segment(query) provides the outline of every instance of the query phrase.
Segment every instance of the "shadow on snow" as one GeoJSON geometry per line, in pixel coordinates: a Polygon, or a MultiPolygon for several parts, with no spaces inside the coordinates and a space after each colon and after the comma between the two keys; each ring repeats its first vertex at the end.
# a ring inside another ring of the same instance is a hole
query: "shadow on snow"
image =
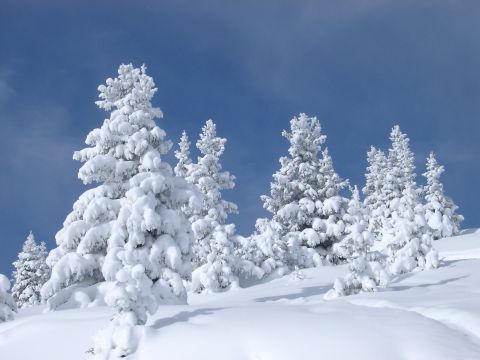
{"type": "Polygon", "coordinates": [[[163,328],[176,323],[183,322],[188,322],[192,318],[199,316],[203,316],[210,315],[218,311],[223,310],[228,308],[204,308],[191,311],[183,311],[171,317],[158,319],[151,325],[152,328],[157,329],[163,328]]]}
{"type": "Polygon", "coordinates": [[[277,301],[283,299],[292,300],[300,298],[305,298],[319,295],[323,294],[333,286],[313,286],[311,287],[307,287],[303,288],[300,292],[296,293],[279,295],[275,296],[271,296],[258,298],[253,301],[257,302],[277,301]]]}

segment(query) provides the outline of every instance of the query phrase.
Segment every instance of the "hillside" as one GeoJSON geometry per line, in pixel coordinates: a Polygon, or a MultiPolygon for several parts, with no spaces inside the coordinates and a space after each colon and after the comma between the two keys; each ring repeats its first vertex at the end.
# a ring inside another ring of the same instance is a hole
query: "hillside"
{"type": "MultiPolygon", "coordinates": [[[[189,305],[160,307],[156,315],[152,317],[138,352],[128,359],[230,359],[234,360],[303,359],[336,359],[443,360],[471,360],[480,358],[480,247],[480,232],[467,231],[461,236],[439,240],[435,243],[443,262],[440,269],[408,274],[394,281],[389,288],[376,293],[363,294],[330,301],[323,300],[323,295],[331,288],[333,280],[345,272],[345,266],[309,269],[277,279],[265,280],[247,287],[213,295],[190,295],[189,305]]],[[[86,358],[85,352],[92,344],[92,336],[109,321],[110,309],[101,307],[66,310],[43,314],[42,307],[19,311],[16,320],[0,324],[0,359],[5,360],[28,360],[37,359],[60,360],[78,360],[86,358]]]]}

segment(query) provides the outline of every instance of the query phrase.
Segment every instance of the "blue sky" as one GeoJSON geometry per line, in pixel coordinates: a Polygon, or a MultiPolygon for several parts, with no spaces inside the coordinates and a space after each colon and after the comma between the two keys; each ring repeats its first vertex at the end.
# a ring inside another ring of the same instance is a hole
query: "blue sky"
{"type": "Polygon", "coordinates": [[[251,233],[256,218],[266,216],[258,196],[268,192],[272,173],[278,168],[278,158],[286,153],[287,143],[280,135],[292,116],[302,112],[319,117],[338,173],[355,184],[363,185],[366,152],[371,144],[387,149],[389,131],[396,122],[409,134],[420,174],[428,152],[434,150],[447,169],[443,181],[447,192],[457,202],[465,216],[465,227],[480,227],[478,180],[480,176],[480,42],[480,4],[476,1],[383,1],[379,0],[311,1],[64,1],[7,1],[0,10],[0,151],[3,159],[0,174],[0,272],[9,274],[14,260],[29,230],[50,247],[73,203],[85,189],[76,176],[80,164],[72,160],[72,152],[82,148],[85,137],[92,128],[100,126],[107,114],[96,108],[97,86],[115,74],[120,62],[146,63],[159,88],[155,101],[166,116],[159,124],[176,143],[183,128],[195,139],[207,118],[215,119],[219,134],[228,139],[223,166],[237,176],[236,189],[225,193],[225,197],[238,203],[240,214],[231,218],[243,235],[251,233]]]}

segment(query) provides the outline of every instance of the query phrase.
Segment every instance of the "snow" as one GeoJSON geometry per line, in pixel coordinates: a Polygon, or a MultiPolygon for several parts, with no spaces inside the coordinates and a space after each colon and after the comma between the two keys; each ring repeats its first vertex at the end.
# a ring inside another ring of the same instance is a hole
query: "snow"
{"type": "MultiPolygon", "coordinates": [[[[217,359],[250,360],[319,358],[333,360],[355,359],[424,360],[472,360],[480,358],[480,305],[479,298],[480,278],[480,233],[472,230],[459,236],[435,241],[434,245],[439,251],[440,265],[438,269],[420,271],[402,275],[394,279],[387,289],[324,301],[324,294],[330,289],[335,278],[342,277],[347,271],[347,266],[326,266],[298,271],[281,277],[274,275],[267,279],[242,281],[243,287],[216,294],[189,294],[188,305],[162,305],[154,315],[150,317],[137,350],[128,360],[168,359],[217,359]]],[[[44,314],[44,305],[20,310],[14,320],[0,324],[1,360],[26,360],[37,359],[64,360],[68,353],[68,359],[77,360],[88,358],[86,353],[93,345],[93,335],[108,324],[113,312],[105,306],[76,309],[62,309],[44,314]]]]}
{"type": "Polygon", "coordinates": [[[14,311],[16,311],[16,305],[13,298],[9,292],[11,286],[10,282],[6,276],[0,273],[0,322],[11,320],[14,318],[14,311]]]}

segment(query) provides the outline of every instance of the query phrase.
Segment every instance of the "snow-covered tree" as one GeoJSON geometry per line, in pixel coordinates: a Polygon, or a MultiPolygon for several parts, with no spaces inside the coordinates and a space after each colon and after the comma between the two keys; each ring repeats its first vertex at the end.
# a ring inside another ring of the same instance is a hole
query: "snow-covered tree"
{"type": "Polygon", "coordinates": [[[385,267],[382,256],[377,252],[371,250],[375,240],[374,236],[368,229],[368,211],[361,202],[358,190],[356,186],[352,191],[352,197],[349,202],[347,211],[343,219],[346,225],[345,231],[346,235],[339,243],[334,244],[334,250],[339,258],[346,259],[349,263],[349,271],[343,279],[339,278],[335,280],[334,287],[326,296],[327,300],[335,297],[355,294],[364,291],[375,291],[378,286],[385,286],[388,282],[388,273],[385,267]]]}
{"type": "MultiPolygon", "coordinates": [[[[346,236],[346,225],[344,218],[348,208],[348,200],[341,195],[341,191],[348,187],[348,181],[344,180],[334,171],[332,158],[326,148],[322,153],[322,157],[320,171],[323,177],[323,185],[319,193],[321,196],[321,203],[317,203],[317,212],[320,216],[316,218],[313,224],[314,229],[321,234],[321,242],[329,247],[341,241],[346,236]]],[[[334,261],[338,261],[338,257],[333,253],[328,256],[334,261]]]]}
{"type": "Polygon", "coordinates": [[[10,293],[8,292],[10,288],[10,282],[6,276],[0,273],[0,323],[7,321],[12,320],[14,316],[14,312],[16,311],[16,305],[14,300],[10,293]]]}
{"type": "Polygon", "coordinates": [[[238,256],[244,261],[250,262],[254,267],[252,272],[256,272],[258,277],[264,276],[269,274],[276,270],[282,275],[288,271],[288,250],[287,243],[284,238],[280,235],[273,221],[265,218],[257,219],[255,226],[256,231],[237,246],[238,256]],[[259,269],[262,272],[258,273],[259,269]]]}
{"type": "Polygon", "coordinates": [[[196,239],[202,242],[200,246],[194,247],[206,256],[204,263],[200,263],[197,256],[195,264],[197,267],[192,274],[192,280],[190,290],[196,292],[218,292],[224,289],[238,286],[238,275],[242,271],[240,261],[236,254],[234,241],[235,231],[235,227],[233,224],[223,225],[217,225],[215,221],[208,220],[206,221],[200,220],[195,222],[193,228],[196,239]]]}
{"type": "Polygon", "coordinates": [[[322,260],[308,249],[314,249],[323,256],[328,256],[328,252],[333,244],[339,241],[343,235],[344,229],[342,217],[346,210],[347,201],[339,194],[349,183],[340,178],[334,170],[332,159],[327,149],[322,151],[322,158],[318,159],[318,154],[326,138],[321,132],[320,124],[317,118],[301,114],[290,121],[291,131],[283,131],[282,135],[290,142],[289,155],[280,159],[281,167],[273,176],[274,180],[271,184],[270,196],[262,196],[265,209],[272,213],[272,220],[278,228],[279,233],[289,244],[289,251],[292,263],[296,265],[307,266],[319,265],[322,260]]]}
{"type": "MultiPolygon", "coordinates": [[[[385,212],[385,217],[390,220],[399,200],[403,195],[404,191],[408,188],[418,193],[417,186],[415,180],[416,178],[414,161],[414,153],[410,150],[409,139],[406,134],[402,133],[399,126],[397,125],[392,128],[390,135],[391,146],[388,152],[386,175],[384,181],[384,185],[381,192],[384,201],[386,205],[385,212]]],[[[388,228],[389,223],[387,219],[386,227],[384,223],[384,229],[388,228]]]]}
{"type": "Polygon", "coordinates": [[[85,192],[73,206],[73,211],[67,216],[63,228],[56,235],[57,248],[50,252],[47,262],[52,269],[51,277],[42,290],[42,297],[49,298],[64,288],[77,284],[81,286],[91,285],[104,280],[101,270],[113,224],[116,220],[120,209],[120,202],[129,188],[129,180],[147,166],[160,160],[150,154],[145,156],[148,147],[151,143],[162,152],[170,147],[170,143],[164,141],[165,132],[154,124],[153,118],[162,116],[161,110],[153,107],[149,101],[155,92],[152,79],[145,74],[145,67],[139,69],[129,65],[120,65],[117,79],[107,79],[106,84],[98,87],[100,100],[96,102],[99,107],[107,111],[113,110],[102,126],[91,131],[87,136],[86,143],[89,147],[75,153],[73,158],[84,163],[79,172],[79,177],[85,184],[96,183],[101,184],[85,192]]]}
{"type": "Polygon", "coordinates": [[[119,121],[114,128],[119,130],[122,141],[118,143],[115,153],[122,160],[122,169],[129,169],[121,179],[128,182],[122,188],[129,188],[121,200],[117,218],[111,227],[107,245],[107,253],[102,268],[103,275],[112,286],[106,295],[105,301],[114,309],[114,315],[110,325],[96,336],[94,352],[96,358],[103,359],[123,357],[135,351],[142,326],[146,323],[147,315],[155,312],[160,303],[186,302],[186,291],[182,281],[191,271],[191,246],[193,239],[189,222],[180,209],[196,194],[184,179],[174,176],[171,167],[161,159],[170,150],[172,143],[166,139],[166,133],[156,125],[155,119],[163,117],[160,109],[153,107],[151,101],[156,89],[153,79],[145,73],[145,67],[137,69],[130,65],[121,65],[117,79],[107,79],[107,85],[100,87],[101,106],[105,108],[114,108],[110,119],[119,121]]]}
{"type": "Polygon", "coordinates": [[[222,169],[220,158],[224,151],[226,139],[216,136],[216,126],[212,120],[208,120],[204,126],[196,145],[200,152],[197,163],[188,165],[187,169],[186,180],[197,187],[203,197],[200,209],[192,210],[188,205],[184,210],[190,220],[195,238],[195,243],[193,249],[194,257],[193,262],[195,270],[192,274],[191,291],[218,291],[238,282],[237,275],[239,266],[237,257],[235,256],[234,241],[235,228],[233,224],[225,225],[228,214],[237,212],[237,205],[222,198],[222,191],[234,188],[234,176],[222,169]]]}
{"type": "Polygon", "coordinates": [[[425,202],[425,216],[428,224],[433,233],[433,239],[436,240],[440,238],[458,235],[460,228],[460,224],[463,220],[463,216],[456,213],[458,206],[455,205],[451,198],[447,197],[444,193],[443,185],[440,180],[440,177],[444,171],[444,167],[438,164],[433,152],[432,151],[427,159],[427,171],[422,175],[427,179],[427,184],[424,188],[425,202]]]}
{"type": "Polygon", "coordinates": [[[432,237],[425,220],[424,212],[419,190],[415,181],[415,173],[414,156],[409,146],[409,138],[401,132],[399,127],[395,126],[392,130],[390,137],[392,144],[389,150],[387,175],[385,181],[384,191],[386,204],[386,221],[381,231],[382,240],[386,246],[391,274],[398,274],[410,271],[416,268],[435,268],[438,264],[438,255],[432,247],[432,237]]]}
{"type": "Polygon", "coordinates": [[[365,196],[364,204],[369,213],[369,230],[376,236],[381,236],[381,230],[385,223],[385,213],[386,201],[384,191],[384,187],[388,169],[387,157],[384,152],[372,146],[370,150],[367,153],[367,159],[368,165],[366,175],[366,185],[362,190],[365,196]]]}
{"type": "Polygon", "coordinates": [[[345,236],[338,242],[333,245],[333,250],[337,257],[349,261],[359,256],[357,254],[366,254],[375,241],[374,235],[368,230],[368,220],[367,211],[360,199],[360,195],[357,187],[356,186],[351,190],[352,196],[348,203],[347,211],[342,218],[345,225],[345,236]]]}
{"type": "Polygon", "coordinates": [[[321,134],[321,127],[317,118],[311,118],[302,113],[290,121],[291,131],[283,130],[282,135],[291,143],[288,151],[290,156],[285,156],[280,158],[281,167],[273,176],[274,181],[271,183],[270,196],[262,195],[263,207],[272,214],[272,218],[280,227],[281,236],[293,231],[301,231],[306,228],[310,228],[315,216],[315,201],[320,198],[318,192],[322,186],[320,172],[320,162],[318,155],[322,144],[326,141],[326,136],[321,134]],[[302,200],[305,206],[299,205],[302,200]]]}
{"type": "Polygon", "coordinates": [[[363,256],[358,256],[349,263],[349,272],[342,278],[335,279],[332,289],[325,294],[324,298],[328,300],[337,298],[341,296],[347,296],[357,294],[361,292],[372,292],[377,291],[378,287],[382,287],[387,286],[390,280],[388,272],[380,261],[369,261],[367,257],[363,256]]]}
{"type": "Polygon", "coordinates": [[[174,169],[175,175],[181,177],[185,178],[187,175],[189,170],[188,168],[192,163],[190,156],[190,142],[186,131],[183,131],[180,139],[179,146],[179,150],[175,151],[175,156],[178,160],[177,164],[174,169]]]}
{"type": "Polygon", "coordinates": [[[15,269],[13,273],[13,285],[11,293],[18,307],[20,308],[40,304],[42,300],[40,293],[41,288],[47,280],[49,276],[50,270],[46,263],[46,248],[45,243],[37,244],[32,232],[30,232],[17,259],[13,264],[15,269]]]}
{"type": "Polygon", "coordinates": [[[432,234],[425,219],[425,213],[423,205],[420,202],[418,189],[413,186],[408,186],[403,192],[401,198],[393,200],[390,206],[391,212],[390,227],[384,231],[384,238],[386,245],[386,252],[391,274],[395,275],[411,271],[415,269],[429,269],[438,267],[438,254],[432,246],[432,234]]]}
{"type": "Polygon", "coordinates": [[[416,176],[415,171],[415,161],[413,152],[410,149],[410,141],[406,134],[402,133],[399,126],[397,125],[393,127],[390,135],[391,147],[388,152],[388,171],[385,186],[385,193],[388,200],[400,198],[404,190],[408,187],[412,187],[415,183],[416,176]]]}
{"type": "Polygon", "coordinates": [[[222,199],[222,191],[225,190],[233,189],[235,185],[234,180],[236,178],[227,171],[222,171],[222,166],[220,162],[220,158],[224,151],[225,147],[226,139],[217,136],[215,123],[210,119],[204,125],[196,145],[200,153],[196,163],[191,166],[191,170],[186,177],[187,181],[197,186],[203,195],[203,201],[201,210],[192,215],[194,220],[207,217],[218,222],[220,224],[224,224],[229,214],[238,212],[237,206],[233,203],[222,199]]]}
{"type": "MultiPolygon", "coordinates": [[[[191,245],[193,241],[188,220],[179,209],[188,201],[192,193],[189,186],[179,178],[172,176],[172,171],[161,164],[157,164],[136,175],[131,181],[132,188],[128,191],[120,212],[118,220],[113,228],[103,269],[106,280],[112,282],[113,286],[106,296],[106,303],[116,311],[109,327],[99,333],[96,339],[95,352],[101,359],[106,353],[119,357],[135,352],[140,331],[139,326],[146,324],[147,314],[153,314],[160,304],[186,303],[186,291],[182,280],[191,274],[191,245]]],[[[155,152],[156,148],[152,147],[147,152],[155,152]]]]}

